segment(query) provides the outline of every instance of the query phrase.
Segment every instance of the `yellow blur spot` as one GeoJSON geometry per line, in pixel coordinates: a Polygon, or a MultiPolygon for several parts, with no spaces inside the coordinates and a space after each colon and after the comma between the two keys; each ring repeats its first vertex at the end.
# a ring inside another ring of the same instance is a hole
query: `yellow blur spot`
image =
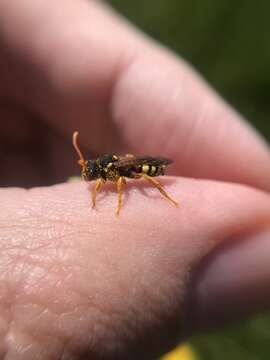
{"type": "Polygon", "coordinates": [[[196,360],[196,356],[190,345],[186,344],[178,347],[174,350],[163,357],[162,356],[161,360],[196,360]]]}
{"type": "Polygon", "coordinates": [[[73,176],[69,178],[68,177],[67,182],[74,182],[82,180],[81,179],[81,177],[77,176],[73,176]]]}

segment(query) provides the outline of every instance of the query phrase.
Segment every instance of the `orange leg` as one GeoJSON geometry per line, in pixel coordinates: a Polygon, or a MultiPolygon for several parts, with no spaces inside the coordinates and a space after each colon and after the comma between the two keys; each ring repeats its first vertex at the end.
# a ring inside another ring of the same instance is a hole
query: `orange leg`
{"type": "Polygon", "coordinates": [[[98,179],[96,182],[95,186],[92,192],[92,208],[94,208],[96,204],[96,199],[97,193],[100,189],[104,181],[102,180],[104,179],[98,179]]]}
{"type": "Polygon", "coordinates": [[[169,196],[158,181],[146,174],[143,173],[139,175],[156,187],[163,196],[170,201],[176,206],[180,205],[179,204],[169,196]]]}
{"type": "Polygon", "coordinates": [[[119,177],[118,181],[117,179],[117,184],[118,200],[118,205],[116,213],[117,216],[119,216],[121,208],[122,208],[122,193],[123,185],[127,184],[126,183],[126,181],[123,177],[119,177]]]}

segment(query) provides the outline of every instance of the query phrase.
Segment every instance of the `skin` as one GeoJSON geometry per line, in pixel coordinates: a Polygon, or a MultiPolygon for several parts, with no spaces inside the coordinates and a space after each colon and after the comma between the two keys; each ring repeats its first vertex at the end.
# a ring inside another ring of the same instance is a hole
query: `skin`
{"type": "Polygon", "coordinates": [[[178,341],[199,330],[204,332],[210,326],[221,325],[230,318],[233,322],[253,312],[268,308],[270,296],[269,244],[270,232],[270,150],[264,140],[201,79],[199,75],[184,62],[134,29],[110,9],[95,1],[73,0],[44,1],[38,0],[5,0],[0,2],[0,117],[1,174],[0,243],[0,354],[2,359],[153,359],[168,350],[178,341]],[[77,128],[80,132],[80,142],[90,156],[106,152],[160,155],[176,160],[171,169],[173,176],[160,179],[166,191],[181,204],[178,209],[162,198],[158,191],[143,181],[129,181],[124,192],[123,207],[119,219],[115,215],[117,197],[114,185],[107,184],[97,197],[96,209],[91,209],[89,186],[83,182],[67,183],[51,186],[79,171],[70,135],[77,128]],[[46,186],[27,189],[5,186],[46,186]]]}

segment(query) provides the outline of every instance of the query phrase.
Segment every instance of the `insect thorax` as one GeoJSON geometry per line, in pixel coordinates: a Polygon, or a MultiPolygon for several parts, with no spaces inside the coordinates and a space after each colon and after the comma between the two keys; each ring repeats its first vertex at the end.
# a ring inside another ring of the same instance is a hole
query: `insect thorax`
{"type": "Polygon", "coordinates": [[[109,154],[106,154],[99,158],[98,158],[96,162],[98,165],[100,173],[100,178],[101,176],[104,180],[117,181],[120,176],[119,172],[116,165],[117,165],[117,156],[109,154]]]}

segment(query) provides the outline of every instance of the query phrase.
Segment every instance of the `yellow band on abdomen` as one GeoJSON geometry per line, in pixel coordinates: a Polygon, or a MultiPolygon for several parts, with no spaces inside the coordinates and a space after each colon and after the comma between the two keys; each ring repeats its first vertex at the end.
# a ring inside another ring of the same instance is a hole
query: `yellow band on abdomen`
{"type": "Polygon", "coordinates": [[[149,165],[145,164],[143,164],[142,167],[142,172],[146,174],[147,174],[150,168],[149,165]]]}

